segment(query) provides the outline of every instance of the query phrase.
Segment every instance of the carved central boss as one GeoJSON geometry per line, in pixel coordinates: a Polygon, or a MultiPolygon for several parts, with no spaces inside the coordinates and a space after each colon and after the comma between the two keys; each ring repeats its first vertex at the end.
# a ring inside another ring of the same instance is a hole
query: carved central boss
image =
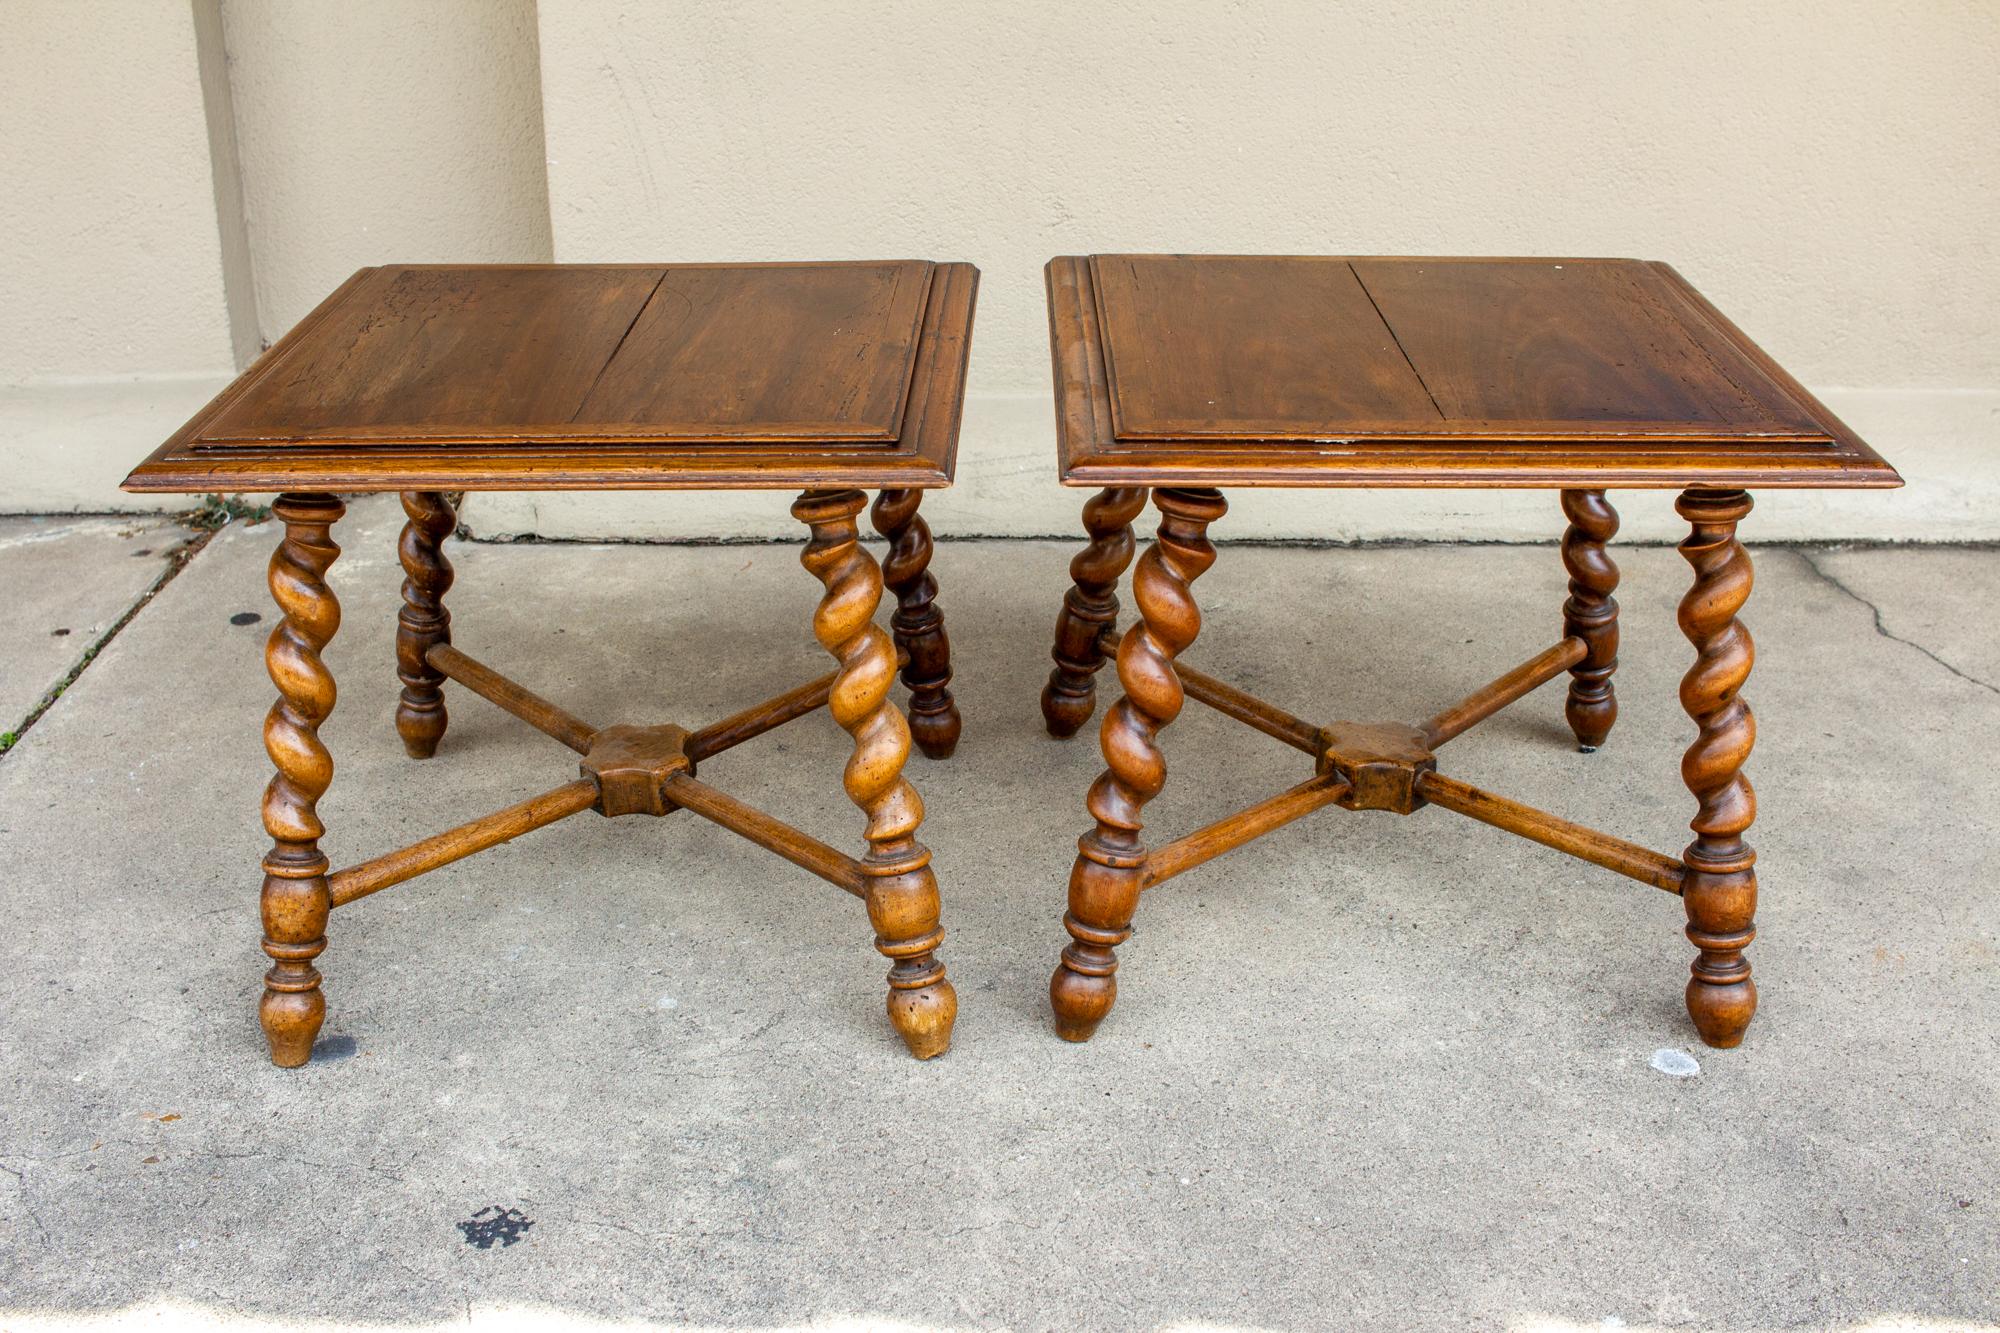
{"type": "Polygon", "coordinates": [[[642,726],[620,724],[597,730],[580,765],[581,775],[598,783],[597,811],[606,817],[630,814],[663,815],[679,807],[665,796],[665,784],[676,775],[694,776],[695,762],[685,751],[690,732],[673,724],[642,726]]]}
{"type": "Polygon", "coordinates": [[[1427,803],[1416,787],[1419,773],[1436,770],[1435,758],[1421,729],[1398,723],[1362,723],[1341,721],[1320,730],[1322,749],[1316,765],[1319,774],[1335,774],[1347,782],[1351,790],[1335,803],[1349,810],[1388,810],[1407,815],[1427,803]]]}

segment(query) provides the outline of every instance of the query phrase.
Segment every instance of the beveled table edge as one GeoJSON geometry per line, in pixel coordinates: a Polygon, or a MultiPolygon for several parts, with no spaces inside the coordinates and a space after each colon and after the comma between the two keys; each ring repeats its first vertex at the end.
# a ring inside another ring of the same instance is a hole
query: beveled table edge
{"type": "MultiPolygon", "coordinates": [[[[188,444],[204,422],[242,390],[256,368],[281,355],[375,267],[358,270],[134,469],[119,488],[131,493],[365,493],[410,490],[489,491],[762,489],[792,491],[811,488],[940,489],[953,484],[979,272],[970,262],[939,261],[936,266],[905,409],[900,447],[861,449],[852,441],[804,440],[748,451],[724,445],[635,442],[629,435],[538,447],[409,446],[366,443],[198,450],[188,444]]],[[[453,267],[571,267],[564,265],[449,265],[453,267]]],[[[574,267],[658,267],[636,264],[574,267]]],[[[807,266],[813,261],[785,261],[790,266],[807,266]]]]}
{"type": "MultiPolygon", "coordinates": [[[[1068,487],[1141,486],[1329,488],[1403,488],[1684,489],[1690,487],[1766,489],[1891,489],[1904,485],[1900,474],[1672,268],[1665,262],[1535,257],[1534,262],[1590,263],[1643,262],[1657,270],[1753,364],[1809,410],[1826,440],[1771,437],[1774,447],[1756,448],[1756,436],[1709,437],[1607,431],[1601,435],[1518,436],[1508,442],[1540,451],[1533,459],[1500,454],[1461,437],[1379,436],[1323,441],[1308,456],[1297,441],[1195,439],[1145,442],[1136,449],[1116,438],[1111,420],[1106,374],[1090,285],[1090,256],[1055,256],[1044,267],[1053,369],[1060,482],[1068,487]],[[1672,456],[1677,445],[1726,444],[1742,461],[1694,466],[1672,456]],[[1575,451],[1635,436],[1658,442],[1658,450],[1623,450],[1617,463],[1588,460],[1575,451]],[[1177,445],[1199,456],[1175,455],[1177,445]]],[[[1418,260],[1425,262],[1494,262],[1499,256],[1324,256],[1329,259],[1418,260]]]]}

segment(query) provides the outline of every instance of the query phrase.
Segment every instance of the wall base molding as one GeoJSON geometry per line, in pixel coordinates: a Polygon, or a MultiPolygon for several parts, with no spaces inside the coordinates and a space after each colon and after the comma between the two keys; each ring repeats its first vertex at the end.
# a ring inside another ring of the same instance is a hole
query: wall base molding
{"type": "MultiPolygon", "coordinates": [[[[1744,534],[1754,541],[1884,541],[1959,542],[2000,540],[2000,390],[1858,390],[1823,390],[1822,399],[1901,470],[1908,484],[1899,491],[1762,491],[1744,534]]],[[[1559,535],[1562,522],[1553,496],[1546,491],[1242,489],[1230,492],[1231,510],[1212,535],[1219,539],[1349,541],[1391,540],[1550,541],[1559,535]]],[[[943,537],[1076,537],[1084,492],[1059,487],[1053,480],[1053,416],[1044,395],[975,395],[968,398],[955,487],[925,500],[924,513],[943,537]]],[[[477,536],[593,540],[676,540],[785,539],[795,536],[784,493],[715,493],[481,494],[468,497],[463,519],[477,536]]],[[[1672,492],[1620,492],[1621,542],[1677,542],[1686,529],[1672,509],[1672,492]]]]}
{"type": "MultiPolygon", "coordinates": [[[[1821,390],[1824,400],[1901,470],[1909,484],[1895,492],[1765,491],[1744,533],[1753,541],[2000,542],[2000,390],[1821,390]]],[[[188,508],[184,497],[126,495],[116,488],[128,470],[229,382],[225,373],[138,379],[57,381],[0,387],[0,512],[138,512],[188,508]]],[[[1347,541],[1393,540],[1548,541],[1562,525],[1552,495],[1537,491],[1415,490],[1243,490],[1231,492],[1231,510],[1214,535],[1219,539],[1347,541]]],[[[1049,400],[1043,395],[974,395],[968,399],[956,487],[925,500],[925,514],[941,537],[1075,537],[1083,494],[1053,482],[1053,422],[1049,400]]],[[[646,541],[788,540],[797,536],[785,492],[565,493],[476,493],[464,506],[462,518],[476,537],[646,541]]],[[[1667,492],[1622,492],[1620,542],[1675,541],[1683,533],[1667,492]]]]}
{"type": "Polygon", "coordinates": [[[198,498],[174,495],[129,495],[118,490],[119,483],[138,462],[232,381],[233,373],[221,373],[114,379],[43,380],[23,385],[0,385],[0,508],[7,513],[81,513],[174,511],[191,507],[198,498]]]}

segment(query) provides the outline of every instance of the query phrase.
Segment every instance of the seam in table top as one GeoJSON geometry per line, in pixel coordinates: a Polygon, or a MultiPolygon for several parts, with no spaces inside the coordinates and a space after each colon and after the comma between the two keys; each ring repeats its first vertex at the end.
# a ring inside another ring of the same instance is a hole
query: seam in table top
{"type": "Polygon", "coordinates": [[[654,286],[639,304],[632,318],[590,384],[579,399],[578,405],[568,420],[568,424],[575,425],[582,413],[583,406],[587,406],[598,385],[635,327],[657,295],[671,269],[663,268],[654,286]]]}
{"type": "Polygon", "coordinates": [[[1401,343],[1398,336],[1363,279],[1350,260],[1347,265],[1357,284],[1368,298],[1384,327],[1390,334],[1393,341],[1425,393],[1440,421],[1448,420],[1420,372],[1401,343]]]}

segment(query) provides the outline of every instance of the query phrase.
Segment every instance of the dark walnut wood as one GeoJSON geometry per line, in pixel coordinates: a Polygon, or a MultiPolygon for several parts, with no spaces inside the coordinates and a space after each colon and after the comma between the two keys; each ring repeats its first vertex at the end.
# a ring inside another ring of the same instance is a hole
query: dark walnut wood
{"type": "Polygon", "coordinates": [[[1896,472],[1665,264],[1603,259],[1377,259],[1124,255],[1056,258],[1047,273],[1063,481],[1076,486],[1182,485],[1668,487],[1703,485],[1884,487],[1901,484],[1896,472]]]}
{"type": "Polygon", "coordinates": [[[1754,644],[1736,615],[1752,592],[1752,561],[1736,536],[1737,524],[1751,511],[1751,498],[1740,490],[1690,490],[1681,495],[1676,506],[1693,530],[1679,548],[1695,572],[1694,584],[1678,608],[1680,628],[1697,650],[1697,661],[1680,683],[1680,700],[1700,732],[1682,759],[1682,776],[1700,806],[1691,826],[1697,837],[1681,855],[1688,869],[1683,888],[1688,938],[1699,950],[1687,989],[1687,1007],[1705,1042],[1723,1048],[1739,1045],[1758,1001],[1744,950],[1753,939],[1757,888],[1754,852],[1742,838],[1757,814],[1754,793],[1741,771],[1755,741],[1754,720],[1740,693],[1754,662],[1754,644]]]}
{"type": "Polygon", "coordinates": [[[1162,515],[1156,541],[1138,561],[1132,592],[1141,618],[1124,636],[1118,651],[1118,671],[1127,692],[1107,717],[1101,736],[1107,768],[1090,790],[1087,804],[1096,826],[1083,836],[1069,882],[1069,908],[1063,923],[1072,937],[1050,982],[1057,1032],[1068,1041],[1087,1041],[1116,1001],[1116,946],[1129,938],[1131,922],[1144,882],[1146,851],[1140,839],[1143,806],[1165,786],[1166,763],[1156,738],[1181,712],[1184,695],[1173,660],[1193,642],[1202,623],[1190,587],[1216,560],[1206,529],[1226,512],[1222,495],[1212,490],[1161,488],[1152,495],[1162,515]]]}
{"type": "Polygon", "coordinates": [[[656,290],[572,420],[594,431],[666,436],[712,442],[802,439],[890,442],[898,440],[936,265],[915,261],[894,263],[676,267],[663,272],[656,290]]]}
{"type": "Polygon", "coordinates": [[[1565,716],[1583,751],[1592,752],[1604,743],[1618,715],[1613,678],[1617,663],[1619,606],[1613,596],[1620,573],[1605,547],[1618,530],[1618,515],[1600,490],[1566,490],[1562,492],[1562,509],[1569,522],[1561,543],[1562,558],[1569,577],[1569,596],[1562,607],[1564,636],[1582,641],[1586,648],[1585,657],[1570,669],[1571,679],[1565,716]]]}
{"type": "Polygon", "coordinates": [[[441,686],[447,678],[426,660],[432,647],[450,644],[450,615],[443,602],[455,574],[441,547],[456,527],[456,515],[447,497],[437,492],[403,492],[401,499],[407,520],[399,542],[399,557],[406,574],[402,592],[404,606],[398,617],[397,648],[398,674],[402,687],[394,719],[408,755],[418,759],[433,757],[449,722],[441,686]]]}
{"type": "Polygon", "coordinates": [[[1125,441],[1224,438],[1310,438],[1326,434],[1329,423],[1404,421],[1427,427],[1438,419],[1437,410],[1392,339],[1386,337],[1369,293],[1346,261],[1298,260],[1281,265],[1256,257],[1211,256],[1192,262],[1173,257],[1097,256],[1090,260],[1115,437],[1125,441]],[[1210,328],[1230,330],[1229,337],[1204,336],[1210,328]],[[1162,328],[1176,331],[1172,341],[1156,336],[1162,328]]]}
{"type": "Polygon", "coordinates": [[[890,625],[896,642],[907,658],[901,677],[910,691],[909,724],[916,745],[931,759],[944,759],[953,754],[961,733],[961,717],[948,687],[951,679],[950,649],[941,611],[936,604],[937,582],[928,571],[934,548],[930,528],[918,512],[923,492],[915,490],[886,490],[880,493],[870,511],[873,528],[890,542],[882,567],[885,584],[899,600],[890,625]]]}
{"type": "MultiPolygon", "coordinates": [[[[284,615],[266,656],[281,697],[266,723],[266,746],[278,771],[264,799],[264,822],[274,844],[264,863],[264,947],[273,960],[259,1012],[277,1064],[304,1065],[326,1010],[313,960],[324,948],[329,911],[590,809],[606,817],[669,815],[683,810],[717,823],[864,900],[879,951],[890,959],[888,1016],[912,1054],[928,1060],[949,1048],[957,997],[936,954],[942,940],[940,897],[928,850],[916,839],[923,803],[902,772],[912,743],[910,726],[888,697],[899,665],[896,644],[872,622],[885,588],[883,570],[860,545],[856,519],[867,500],[856,490],[808,491],[792,508],[813,533],[801,560],[826,588],[812,620],[815,637],[840,663],[836,671],[697,731],[672,723],[596,725],[577,717],[458,649],[447,635],[435,543],[449,527],[441,496],[405,496],[406,614],[399,628],[399,662],[421,664],[402,676],[431,694],[448,679],[522,719],[579,755],[578,779],[415,843],[333,872],[321,849],[316,802],[329,786],[333,763],[317,732],[333,706],[335,685],[320,656],[338,625],[339,609],[325,577],[338,552],[329,530],[344,508],[332,495],[286,494],[274,506],[286,533],[271,566],[271,587],[284,615]],[[823,707],[854,739],[843,787],[865,817],[866,855],[854,858],[697,780],[698,763],[823,707]]],[[[412,716],[431,745],[443,725],[441,709],[420,709],[412,716]]]]}
{"type": "Polygon", "coordinates": [[[958,1006],[955,992],[934,952],[944,936],[939,924],[939,894],[927,849],[914,837],[923,817],[922,801],[901,774],[910,746],[910,728],[887,698],[898,667],[893,641],[872,622],[884,589],[882,570],[859,544],[856,517],[867,501],[858,490],[810,491],[793,505],[793,514],[812,531],[801,561],[827,589],[814,617],[814,636],[841,663],[828,700],[831,715],[855,740],[844,781],[848,797],[865,813],[868,852],[861,862],[869,916],[876,929],[876,946],[891,962],[888,1014],[914,1055],[925,1060],[946,1050],[958,1006]]]}
{"type": "Polygon", "coordinates": [[[513,425],[559,427],[573,416],[660,283],[662,269],[505,267],[473,269],[393,266],[362,271],[252,368],[254,377],[215,409],[189,438],[192,446],[209,449],[261,443],[297,447],[319,441],[470,439],[513,425]]]}
{"type": "Polygon", "coordinates": [[[290,1068],[305,1065],[324,1019],[325,1002],[314,961],[326,946],[325,931],[332,903],[328,879],[330,863],[318,844],[326,832],[316,807],[332,781],[333,759],[317,733],[335,705],[336,684],[321,655],[340,625],[340,607],[325,578],[340,552],[329,531],[345,511],[342,502],[331,496],[285,494],[272,507],[285,532],[269,566],[269,588],[283,616],[268,641],[265,665],[280,695],[264,722],[264,746],[277,772],[268,785],[262,803],[263,824],[273,844],[264,859],[261,898],[264,950],[272,960],[258,1011],[274,1063],[290,1068]]]}
{"type": "Polygon", "coordinates": [[[960,730],[928,527],[918,513],[922,490],[951,482],[977,273],[969,265],[897,262],[788,265],[396,266],[359,272],[133,473],[127,488],[148,491],[275,490],[283,534],[269,577],[282,617],[266,655],[280,697],[265,723],[266,746],[277,772],[264,797],[263,947],[271,957],[259,1013],[276,1064],[306,1064],[326,1011],[317,967],[331,911],[589,810],[605,817],[690,815],[716,823],[865,901],[878,950],[890,959],[888,1014],[902,1041],[921,1059],[948,1048],[957,999],[937,953],[942,938],[938,884],[917,833],[924,808],[902,771],[913,737],[934,758],[949,756],[960,730]],[[454,573],[446,554],[459,490],[575,488],[781,488],[806,492],[794,510],[813,532],[802,559],[826,587],[813,627],[840,669],[701,728],[660,721],[593,725],[461,650],[446,603],[454,573]],[[446,682],[508,711],[573,752],[569,780],[518,803],[335,871],[323,850],[318,806],[334,767],[318,733],[336,698],[322,654],[340,619],[326,575],[338,552],[331,533],[347,490],[402,492],[396,728],[410,756],[433,757],[447,728],[446,682]],[[866,855],[853,857],[698,780],[699,763],[824,707],[854,738],[843,786],[865,816],[866,855]],[[890,545],[885,569],[858,545],[859,484],[880,490],[872,519],[890,545]],[[871,623],[886,583],[897,595],[893,640],[871,623]],[[889,698],[901,649],[914,724],[889,698]]]}
{"type": "Polygon", "coordinates": [[[149,493],[266,490],[699,489],[707,486],[925,488],[950,484],[978,273],[968,264],[893,261],[825,264],[392,266],[359,271],[131,474],[125,488],[149,493]]]}
{"type": "Polygon", "coordinates": [[[1592,436],[1611,423],[1648,434],[1723,440],[1747,436],[1824,435],[1804,406],[1764,374],[1721,330],[1699,317],[1662,266],[1615,260],[1459,260],[1447,262],[1387,259],[1350,264],[1449,431],[1492,435],[1498,423],[1529,423],[1532,431],[1592,436]]]}
{"type": "Polygon", "coordinates": [[[1115,1001],[1116,948],[1128,940],[1139,894],[1318,810],[1450,811],[1682,897],[1695,957],[1685,1001],[1702,1040],[1722,1048],[1740,1043],[1757,1001],[1744,951],[1754,938],[1755,856],[1744,839],[1756,808],[1742,771],[1755,731],[1741,693],[1754,653],[1737,615],[1751,588],[1750,560],[1734,534],[1750,507],[1747,485],[1894,487],[1897,474],[1667,266],[1634,261],[1104,256],[1054,259],[1047,270],[1063,482],[1103,489],[1084,506],[1090,545],[1073,563],[1042,712],[1052,734],[1072,735],[1091,714],[1093,673],[1115,643],[1124,694],[1100,732],[1107,766],[1086,800],[1092,819],[1070,879],[1066,947],[1050,988],[1056,1028],[1068,1040],[1087,1040],[1115,1001]],[[1416,725],[1372,720],[1313,724],[1180,661],[1201,623],[1189,586],[1216,558],[1203,532],[1223,510],[1222,485],[1532,486],[1560,489],[1567,588],[1561,639],[1416,725]],[[1681,770],[1698,804],[1693,841],[1678,858],[1481,789],[1438,770],[1438,751],[1470,728],[1567,673],[1566,720],[1585,751],[1603,744],[1617,719],[1618,570],[1607,549],[1619,527],[1607,487],[1674,487],[1693,534],[1680,547],[1696,575],[1679,620],[1698,657],[1680,692],[1698,733],[1681,770]],[[1190,698],[1312,757],[1314,775],[1187,835],[1146,846],[1141,811],[1166,780],[1161,733],[1190,698]],[[1140,559],[1133,585],[1141,619],[1117,639],[1115,586],[1132,553],[1130,522],[1150,486],[1164,514],[1159,542],[1140,559]]]}
{"type": "Polygon", "coordinates": [[[1145,488],[1111,488],[1101,492],[1083,505],[1083,522],[1091,541],[1070,563],[1072,587],[1065,595],[1052,652],[1055,664],[1042,695],[1042,711],[1048,732],[1062,739],[1074,735],[1095,710],[1094,677],[1106,657],[1102,637],[1115,624],[1119,609],[1116,587],[1130,563],[1135,549],[1131,523],[1147,502],[1145,488]]]}

